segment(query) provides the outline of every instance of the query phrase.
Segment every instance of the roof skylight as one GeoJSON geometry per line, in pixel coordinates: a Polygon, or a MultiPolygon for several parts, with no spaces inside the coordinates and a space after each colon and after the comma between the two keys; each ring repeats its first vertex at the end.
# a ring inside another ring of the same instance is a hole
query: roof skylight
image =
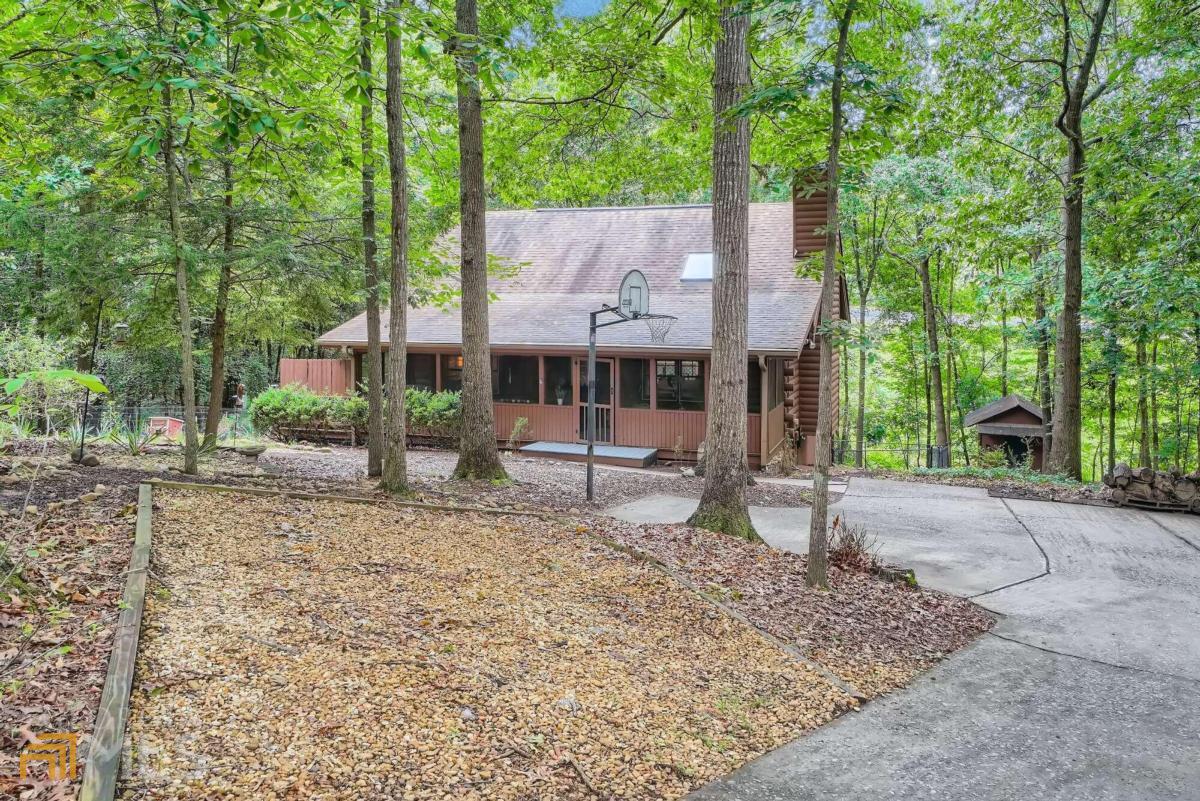
{"type": "Polygon", "coordinates": [[[680,276],[680,281],[685,282],[711,281],[713,276],[714,255],[710,252],[705,253],[689,253],[685,258],[682,272],[680,276]]]}

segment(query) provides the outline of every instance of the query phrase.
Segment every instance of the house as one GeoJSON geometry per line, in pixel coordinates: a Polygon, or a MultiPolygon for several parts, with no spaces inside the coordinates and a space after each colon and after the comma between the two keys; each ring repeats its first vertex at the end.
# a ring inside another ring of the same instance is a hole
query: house
{"type": "Polygon", "coordinates": [[[1033,470],[1040,471],[1042,467],[1045,433],[1045,417],[1042,409],[1018,394],[1011,394],[967,414],[963,420],[964,426],[977,428],[980,448],[1003,449],[1011,467],[1028,464],[1033,470]]]}
{"type": "MultiPolygon", "coordinates": [[[[488,255],[501,274],[489,279],[495,429],[498,441],[508,441],[522,417],[527,421],[516,439],[568,456],[585,432],[586,374],[589,312],[617,304],[618,285],[629,270],[638,268],[648,280],[651,313],[677,316],[665,343],[656,345],[644,320],[601,328],[597,337],[597,441],[619,457],[619,448],[639,448],[665,458],[694,459],[705,436],[711,354],[712,226],[710,205],[613,208],[570,208],[487,212],[488,255]]],[[[792,202],[751,204],[749,218],[748,458],[753,467],[769,460],[790,437],[801,445],[801,461],[812,462],[815,436],[819,354],[815,339],[820,282],[797,276],[798,260],[824,248],[825,196],[796,194],[792,202]]],[[[426,306],[409,310],[407,380],[410,386],[453,390],[461,386],[461,322],[458,307],[426,306]]],[[[320,336],[317,345],[341,351],[348,378],[342,381],[293,359],[281,369],[281,383],[320,372],[324,388],[356,385],[367,340],[365,313],[320,336]]],[[[382,325],[383,345],[387,347],[388,319],[385,311],[382,325]]],[[[836,307],[846,317],[844,285],[836,307]]]]}

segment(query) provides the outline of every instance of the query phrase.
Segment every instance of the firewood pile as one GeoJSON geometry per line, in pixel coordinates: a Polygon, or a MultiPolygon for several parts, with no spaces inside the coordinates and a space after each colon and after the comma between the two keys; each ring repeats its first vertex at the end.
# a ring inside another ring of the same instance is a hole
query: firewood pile
{"type": "Polygon", "coordinates": [[[1200,470],[1186,475],[1177,469],[1165,471],[1144,467],[1131,468],[1127,463],[1119,463],[1101,478],[1103,483],[1111,489],[1110,500],[1120,506],[1130,505],[1191,511],[1200,514],[1200,470]]]}

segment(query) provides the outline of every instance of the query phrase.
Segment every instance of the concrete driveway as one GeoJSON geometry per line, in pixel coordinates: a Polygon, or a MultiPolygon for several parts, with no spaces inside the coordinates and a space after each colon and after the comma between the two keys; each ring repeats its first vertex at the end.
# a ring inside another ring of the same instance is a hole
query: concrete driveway
{"type": "MultiPolygon", "coordinates": [[[[1000,617],[993,631],[902,690],[780,749],[688,797],[694,800],[773,801],[879,799],[1143,801],[1200,800],[1200,517],[990,498],[984,490],[853,478],[843,499],[830,509],[876,534],[884,557],[913,568],[924,585],[968,596],[1000,617]]],[[[762,536],[777,547],[806,550],[806,510],[757,509],[752,514],[762,536]]],[[[662,500],[646,499],[611,511],[624,519],[638,519],[637,503],[662,509],[662,500]]]]}

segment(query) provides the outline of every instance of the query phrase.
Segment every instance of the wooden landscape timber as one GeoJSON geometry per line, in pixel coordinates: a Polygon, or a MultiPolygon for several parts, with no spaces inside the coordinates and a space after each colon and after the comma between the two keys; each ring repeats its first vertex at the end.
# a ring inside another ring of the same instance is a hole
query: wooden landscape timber
{"type": "Polygon", "coordinates": [[[114,798],[120,765],[137,653],[151,549],[152,485],[143,482],[139,487],[135,537],[127,580],[101,699],[90,741],[79,801],[110,801],[114,798]]]}
{"type": "Polygon", "coordinates": [[[1119,506],[1131,505],[1196,513],[1200,514],[1200,470],[1186,475],[1179,470],[1157,471],[1149,467],[1131,468],[1127,463],[1118,463],[1112,470],[1103,476],[1103,483],[1111,489],[1110,498],[1113,503],[1119,506]]]}

